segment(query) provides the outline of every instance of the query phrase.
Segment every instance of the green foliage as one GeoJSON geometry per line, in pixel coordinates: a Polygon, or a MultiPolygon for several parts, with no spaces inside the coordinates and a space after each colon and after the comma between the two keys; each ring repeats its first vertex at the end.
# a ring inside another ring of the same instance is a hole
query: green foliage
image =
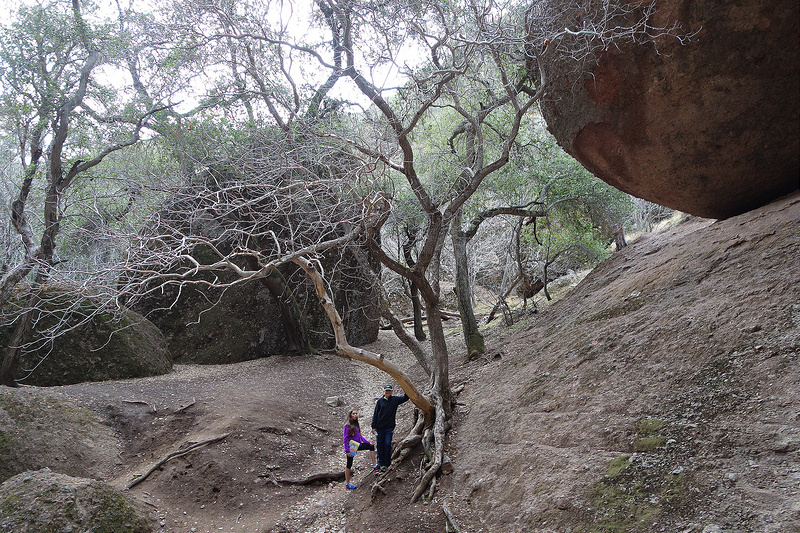
{"type": "Polygon", "coordinates": [[[622,224],[629,202],[629,197],[605,184],[593,176],[556,145],[553,139],[543,132],[536,138],[529,138],[528,152],[523,158],[530,172],[530,181],[528,185],[548,215],[525,227],[521,239],[526,245],[528,257],[547,263],[559,260],[563,265],[562,270],[579,268],[603,259],[608,255],[607,246],[614,228],[622,224]]]}

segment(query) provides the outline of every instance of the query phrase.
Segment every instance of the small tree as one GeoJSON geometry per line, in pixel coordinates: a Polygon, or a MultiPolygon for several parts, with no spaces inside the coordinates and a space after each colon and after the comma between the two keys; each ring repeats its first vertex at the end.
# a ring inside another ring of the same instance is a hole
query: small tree
{"type": "Polygon", "coordinates": [[[10,209],[10,222],[22,246],[10,257],[0,279],[0,322],[14,324],[14,332],[0,364],[0,383],[14,387],[16,367],[32,326],[35,312],[40,309],[40,287],[52,278],[55,266],[62,261],[57,252],[58,239],[70,212],[66,194],[84,180],[96,177],[92,174],[107,157],[137,143],[155,114],[166,109],[165,105],[151,101],[146,103],[131,101],[112,82],[120,59],[121,35],[113,24],[98,18],[76,0],[69,4],[62,2],[22,6],[15,21],[0,30],[0,81],[2,85],[1,116],[5,130],[13,133],[16,140],[21,173],[10,209]],[[33,285],[26,302],[11,308],[6,305],[16,286],[29,276],[33,276],[33,285]],[[32,218],[30,207],[41,203],[41,218],[32,218]]]}

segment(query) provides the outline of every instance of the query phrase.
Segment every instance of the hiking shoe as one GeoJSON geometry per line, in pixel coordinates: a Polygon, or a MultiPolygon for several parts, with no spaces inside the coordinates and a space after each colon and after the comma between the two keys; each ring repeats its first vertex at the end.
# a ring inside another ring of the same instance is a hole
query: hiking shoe
{"type": "Polygon", "coordinates": [[[373,467],[373,471],[378,471],[382,468],[378,465],[376,465],[373,467]]]}
{"type": "Polygon", "coordinates": [[[352,484],[346,484],[346,489],[351,490],[356,488],[356,486],[352,484]]]}
{"type": "Polygon", "coordinates": [[[384,472],[388,469],[387,468],[386,466],[380,466],[379,470],[381,471],[379,472],[384,472]]]}

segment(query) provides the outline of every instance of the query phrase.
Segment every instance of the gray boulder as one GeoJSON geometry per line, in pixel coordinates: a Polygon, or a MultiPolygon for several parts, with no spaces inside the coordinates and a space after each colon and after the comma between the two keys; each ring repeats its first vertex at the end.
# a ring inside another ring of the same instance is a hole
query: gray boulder
{"type": "Polygon", "coordinates": [[[107,484],[96,480],[72,477],[52,472],[46,469],[21,473],[0,485],[0,530],[18,533],[59,533],[63,532],[130,533],[148,533],[154,531],[154,522],[147,514],[143,506],[107,484]]]}
{"type": "Polygon", "coordinates": [[[71,476],[101,478],[113,469],[119,452],[117,439],[112,429],[98,421],[89,410],[65,398],[51,389],[28,387],[12,388],[0,387],[0,482],[27,470],[36,470],[46,467],[71,476]]]}
{"type": "MultiPolygon", "coordinates": [[[[90,381],[143,377],[163,374],[171,370],[172,362],[164,336],[155,325],[136,312],[125,309],[112,311],[103,309],[91,298],[76,295],[61,287],[46,287],[43,296],[42,312],[36,312],[36,328],[26,340],[30,347],[21,357],[16,377],[20,383],[41,386],[55,386],[90,381]],[[50,342],[46,331],[59,322],[62,332],[50,342]]],[[[13,332],[13,325],[0,326],[0,346],[7,346],[13,332]]],[[[9,307],[28,301],[24,291],[20,291],[9,307]]]]}

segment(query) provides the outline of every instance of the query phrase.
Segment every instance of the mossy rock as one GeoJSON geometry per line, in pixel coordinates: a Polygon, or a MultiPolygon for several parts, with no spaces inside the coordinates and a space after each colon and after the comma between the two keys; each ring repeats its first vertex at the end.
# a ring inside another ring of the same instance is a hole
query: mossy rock
{"type": "Polygon", "coordinates": [[[658,434],[665,428],[665,424],[662,420],[656,419],[642,419],[636,422],[636,429],[637,435],[634,441],[634,450],[638,452],[653,452],[666,445],[667,440],[666,436],[658,434]]]}
{"type": "Polygon", "coordinates": [[[21,473],[0,485],[0,530],[18,533],[58,533],[66,531],[81,531],[97,533],[148,533],[154,531],[154,522],[148,515],[143,507],[106,483],[90,479],[72,477],[52,472],[46,469],[21,473]]]}
{"type": "Polygon", "coordinates": [[[28,387],[14,388],[0,387],[0,482],[27,470],[35,470],[48,467],[65,474],[81,477],[100,477],[112,469],[117,460],[118,442],[112,429],[96,420],[92,412],[80,405],[65,398],[51,389],[28,387]]]}
{"type": "Polygon", "coordinates": [[[609,462],[607,466],[607,475],[600,481],[591,486],[587,494],[596,513],[592,522],[581,522],[573,529],[577,533],[647,533],[654,530],[663,512],[678,513],[680,508],[691,505],[693,480],[690,474],[671,472],[663,466],[645,466],[633,461],[631,456],[623,455],[609,462]]]}
{"type": "MultiPolygon", "coordinates": [[[[32,347],[21,356],[16,378],[20,383],[39,386],[56,386],[92,381],[142,377],[163,374],[171,370],[172,362],[164,336],[156,326],[139,314],[127,309],[104,309],[93,299],[61,287],[45,287],[41,292],[42,303],[34,318],[35,329],[25,340],[32,347]],[[54,338],[51,344],[41,333],[60,323],[63,332],[54,338]]],[[[22,305],[29,300],[29,287],[17,292],[7,309],[22,305]]],[[[13,333],[13,325],[0,327],[0,345],[7,346],[13,333]]]]}

